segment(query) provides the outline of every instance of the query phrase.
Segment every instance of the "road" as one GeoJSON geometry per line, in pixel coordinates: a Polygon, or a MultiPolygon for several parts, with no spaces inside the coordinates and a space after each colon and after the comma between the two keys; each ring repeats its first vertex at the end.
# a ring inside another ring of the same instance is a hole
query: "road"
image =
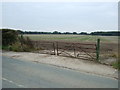
{"type": "Polygon", "coordinates": [[[81,72],[74,70],[67,69],[50,65],[33,62],[21,60],[18,60],[6,57],[3,57],[2,62],[2,87],[5,88],[118,88],[118,81],[114,79],[100,76],[96,75],[93,75],[86,73],[81,72]]]}

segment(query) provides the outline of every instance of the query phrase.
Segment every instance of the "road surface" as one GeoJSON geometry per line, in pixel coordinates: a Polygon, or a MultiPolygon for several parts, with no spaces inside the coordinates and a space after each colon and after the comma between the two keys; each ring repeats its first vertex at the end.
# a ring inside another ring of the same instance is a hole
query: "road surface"
{"type": "Polygon", "coordinates": [[[101,76],[93,75],[86,73],[81,72],[73,70],[62,68],[50,65],[33,62],[21,60],[18,60],[6,57],[3,57],[2,62],[2,87],[5,88],[118,88],[118,81],[114,79],[110,78],[103,77],[101,76]]]}

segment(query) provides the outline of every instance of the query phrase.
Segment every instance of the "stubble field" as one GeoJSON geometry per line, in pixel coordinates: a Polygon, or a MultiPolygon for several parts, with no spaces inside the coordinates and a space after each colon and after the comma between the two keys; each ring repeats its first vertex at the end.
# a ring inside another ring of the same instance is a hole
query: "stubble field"
{"type": "Polygon", "coordinates": [[[118,38],[120,37],[116,36],[100,36],[84,35],[61,35],[57,34],[59,35],[47,34],[38,34],[40,35],[31,34],[33,35],[29,34],[25,34],[24,37],[29,37],[31,40],[36,41],[42,41],[57,42],[55,41],[59,42],[63,42],[76,43],[85,43],[96,44],[97,42],[98,37],[100,40],[100,52],[101,58],[102,60],[107,58],[107,59],[111,58],[115,58],[117,59],[119,55],[118,50],[118,38]]]}
{"type": "Polygon", "coordinates": [[[53,41],[59,41],[74,42],[81,42],[79,43],[84,42],[88,42],[95,43],[96,42],[99,37],[100,39],[102,44],[103,43],[118,43],[118,37],[116,36],[98,36],[84,35],[60,35],[46,34],[38,34],[40,35],[31,34],[33,35],[29,34],[25,34],[24,36],[26,37],[27,35],[30,39],[34,40],[38,40],[53,41]]]}

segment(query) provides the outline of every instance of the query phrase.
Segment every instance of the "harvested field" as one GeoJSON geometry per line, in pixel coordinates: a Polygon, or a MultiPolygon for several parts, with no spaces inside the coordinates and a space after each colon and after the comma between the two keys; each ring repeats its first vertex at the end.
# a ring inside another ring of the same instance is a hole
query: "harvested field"
{"type": "Polygon", "coordinates": [[[44,50],[44,54],[46,51],[46,53],[53,54],[57,53],[62,56],[67,56],[81,58],[83,59],[84,56],[88,58],[87,59],[91,60],[96,59],[96,43],[98,38],[100,38],[100,57],[101,61],[103,61],[107,59],[108,60],[107,62],[111,59],[109,58],[114,58],[111,60],[115,60],[112,62],[116,62],[116,61],[118,58],[118,37],[116,36],[98,36],[82,35],[47,35],[41,34],[39,35],[24,35],[24,37],[28,36],[31,40],[32,39],[34,44],[37,49],[38,49],[39,53],[42,53],[44,50]],[[56,50],[58,47],[59,51],[57,52],[56,50]]]}
{"type": "Polygon", "coordinates": [[[78,43],[82,42],[86,42],[95,43],[98,38],[102,39],[101,40],[101,42],[106,43],[118,43],[118,37],[116,36],[98,36],[84,35],[63,35],[57,34],[59,35],[47,34],[37,34],[39,35],[31,34],[33,35],[29,34],[25,34],[24,36],[26,37],[27,36],[31,39],[36,41],[37,40],[52,41],[58,41],[73,42],[80,42],[78,43]]]}

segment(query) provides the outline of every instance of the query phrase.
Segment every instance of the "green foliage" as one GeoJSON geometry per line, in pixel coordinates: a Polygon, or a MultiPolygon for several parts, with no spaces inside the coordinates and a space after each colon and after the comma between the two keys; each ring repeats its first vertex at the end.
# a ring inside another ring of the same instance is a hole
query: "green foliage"
{"type": "Polygon", "coordinates": [[[61,34],[61,32],[55,31],[51,34],[61,34]]]}
{"type": "Polygon", "coordinates": [[[24,34],[72,34],[79,35],[77,34],[82,35],[95,35],[108,36],[119,36],[120,34],[120,32],[118,31],[110,31],[106,32],[102,31],[103,32],[99,31],[101,32],[90,32],[92,33],[83,32],[79,33],[75,32],[61,32],[57,31],[51,32],[40,32],[36,31],[38,32],[34,31],[35,32],[28,31],[22,32],[24,34]]]}
{"type": "Polygon", "coordinates": [[[34,44],[33,46],[31,39],[30,41],[29,37],[25,37],[25,39],[22,35],[20,36],[17,34],[21,34],[23,33],[19,30],[15,31],[16,30],[6,29],[1,29],[2,31],[2,49],[4,50],[17,51],[17,52],[22,51],[30,51],[34,50],[34,44]]]}
{"type": "Polygon", "coordinates": [[[117,69],[120,70],[120,61],[113,63],[112,66],[117,69]]]}
{"type": "Polygon", "coordinates": [[[2,49],[2,45],[0,45],[0,49],[2,49]]]}
{"type": "Polygon", "coordinates": [[[3,46],[2,44],[2,49],[5,50],[9,50],[9,46],[3,46]]]}
{"type": "Polygon", "coordinates": [[[14,51],[19,52],[24,50],[22,49],[21,46],[20,42],[17,42],[15,43],[10,46],[9,47],[10,52],[11,51],[14,51]]]}
{"type": "Polygon", "coordinates": [[[34,48],[30,48],[29,46],[25,44],[21,45],[21,43],[19,42],[17,42],[15,43],[9,47],[9,50],[17,52],[29,52],[34,50],[34,48]]]}
{"type": "Polygon", "coordinates": [[[18,52],[29,52],[35,50],[35,48],[34,48],[32,43],[30,39],[28,38],[23,38],[19,37],[18,41],[17,41],[11,45],[6,46],[2,46],[2,49],[5,50],[13,51],[18,52]]]}
{"type": "Polygon", "coordinates": [[[73,32],[73,34],[77,34],[77,32],[73,32]]]}
{"type": "Polygon", "coordinates": [[[2,45],[5,46],[11,45],[17,41],[18,35],[17,31],[9,29],[1,29],[2,31],[2,45]]]}
{"type": "Polygon", "coordinates": [[[118,31],[110,31],[106,32],[93,32],[89,33],[92,35],[96,35],[109,36],[119,36],[120,34],[120,32],[118,31]]]}
{"type": "Polygon", "coordinates": [[[23,36],[22,34],[19,38],[20,43],[21,41],[21,46],[22,46],[24,50],[24,47],[28,46],[26,47],[33,49],[34,47],[33,43],[32,42],[29,37],[23,37],[23,36]]]}
{"type": "Polygon", "coordinates": [[[87,35],[87,32],[81,32],[80,35],[87,35]]]}

